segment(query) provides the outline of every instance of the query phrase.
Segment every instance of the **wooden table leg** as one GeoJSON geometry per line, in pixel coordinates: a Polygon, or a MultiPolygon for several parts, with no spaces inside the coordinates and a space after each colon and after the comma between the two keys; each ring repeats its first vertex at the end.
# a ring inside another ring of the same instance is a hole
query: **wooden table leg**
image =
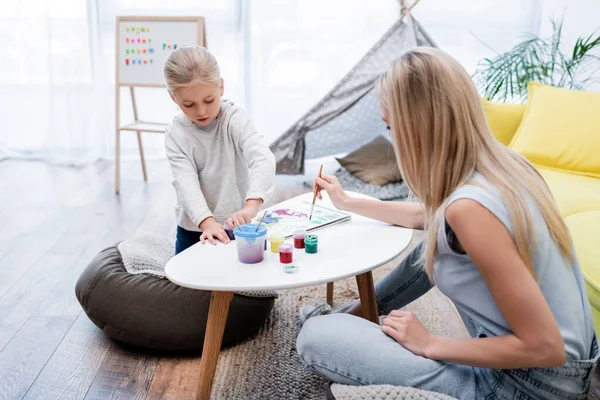
{"type": "Polygon", "coordinates": [[[230,303],[234,292],[212,291],[211,300],[205,334],[200,367],[200,375],[197,393],[196,394],[196,400],[209,400],[211,392],[213,380],[216,370],[230,303]]]}
{"type": "Polygon", "coordinates": [[[379,325],[379,318],[377,308],[373,279],[371,271],[356,276],[356,277],[361,303],[363,318],[364,318],[379,325]]]}
{"type": "Polygon", "coordinates": [[[326,299],[327,303],[329,306],[333,306],[334,284],[334,282],[330,282],[328,283],[327,284],[327,292],[326,299]]]}

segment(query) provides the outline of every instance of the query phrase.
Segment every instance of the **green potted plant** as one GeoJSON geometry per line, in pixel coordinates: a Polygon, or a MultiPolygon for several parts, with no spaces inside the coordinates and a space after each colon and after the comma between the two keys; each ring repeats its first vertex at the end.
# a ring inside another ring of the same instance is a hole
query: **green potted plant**
{"type": "Polygon", "coordinates": [[[525,102],[527,98],[527,84],[530,80],[559,87],[583,90],[594,81],[598,83],[597,73],[600,69],[598,53],[600,46],[600,37],[595,32],[587,36],[582,36],[577,39],[570,54],[564,54],[561,50],[563,21],[552,21],[552,35],[548,38],[533,36],[520,43],[507,52],[498,55],[493,58],[485,58],[479,64],[473,77],[480,90],[482,95],[493,101],[503,102],[510,101],[525,102]]]}

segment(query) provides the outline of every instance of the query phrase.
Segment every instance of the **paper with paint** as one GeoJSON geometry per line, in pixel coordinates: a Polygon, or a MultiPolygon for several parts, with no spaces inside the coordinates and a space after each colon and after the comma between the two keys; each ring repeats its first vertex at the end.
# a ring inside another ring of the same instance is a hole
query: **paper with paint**
{"type": "MultiPolygon", "coordinates": [[[[309,221],[311,202],[288,203],[285,207],[274,207],[269,209],[263,221],[263,225],[267,227],[268,232],[279,232],[287,238],[292,237],[294,230],[303,229],[309,232],[324,228],[331,225],[349,221],[351,216],[345,213],[318,205],[315,206],[312,218],[309,221]]],[[[255,218],[254,223],[258,223],[258,221],[263,215],[259,213],[260,217],[255,218]]]]}

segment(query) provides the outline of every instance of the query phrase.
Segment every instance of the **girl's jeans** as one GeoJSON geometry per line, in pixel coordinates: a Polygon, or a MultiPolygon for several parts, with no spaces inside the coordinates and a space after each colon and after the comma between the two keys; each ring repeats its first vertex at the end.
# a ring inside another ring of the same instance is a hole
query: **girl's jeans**
{"type": "Polygon", "coordinates": [[[191,231],[185,229],[177,226],[176,240],[175,249],[175,254],[179,254],[181,252],[194,245],[200,241],[201,232],[191,231]]]}
{"type": "MultiPolygon", "coordinates": [[[[585,399],[589,390],[591,378],[598,356],[598,348],[595,338],[591,346],[589,360],[567,360],[561,367],[499,370],[472,367],[427,359],[413,354],[390,337],[384,334],[379,326],[364,319],[345,314],[333,314],[309,319],[304,325],[297,340],[297,346],[300,357],[311,370],[335,382],[353,385],[387,384],[412,387],[446,394],[459,399],[585,399]]],[[[423,265],[419,261],[423,246],[422,242],[389,274],[377,284],[375,290],[380,314],[385,315],[410,303],[424,294],[432,287],[423,265]]],[[[472,337],[478,337],[479,327],[467,314],[460,313],[472,337]]]]}

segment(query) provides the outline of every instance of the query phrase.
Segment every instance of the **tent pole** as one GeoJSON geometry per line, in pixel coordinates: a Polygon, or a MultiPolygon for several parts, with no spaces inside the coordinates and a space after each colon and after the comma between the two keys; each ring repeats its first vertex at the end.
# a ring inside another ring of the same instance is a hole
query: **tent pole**
{"type": "Polygon", "coordinates": [[[412,4],[409,6],[406,5],[406,0],[397,0],[399,1],[401,10],[400,9],[401,18],[403,18],[410,14],[411,10],[415,7],[420,0],[414,0],[412,4]]]}
{"type": "Polygon", "coordinates": [[[400,5],[400,16],[401,20],[405,15],[406,5],[406,0],[398,0],[398,1],[400,5]]]}

